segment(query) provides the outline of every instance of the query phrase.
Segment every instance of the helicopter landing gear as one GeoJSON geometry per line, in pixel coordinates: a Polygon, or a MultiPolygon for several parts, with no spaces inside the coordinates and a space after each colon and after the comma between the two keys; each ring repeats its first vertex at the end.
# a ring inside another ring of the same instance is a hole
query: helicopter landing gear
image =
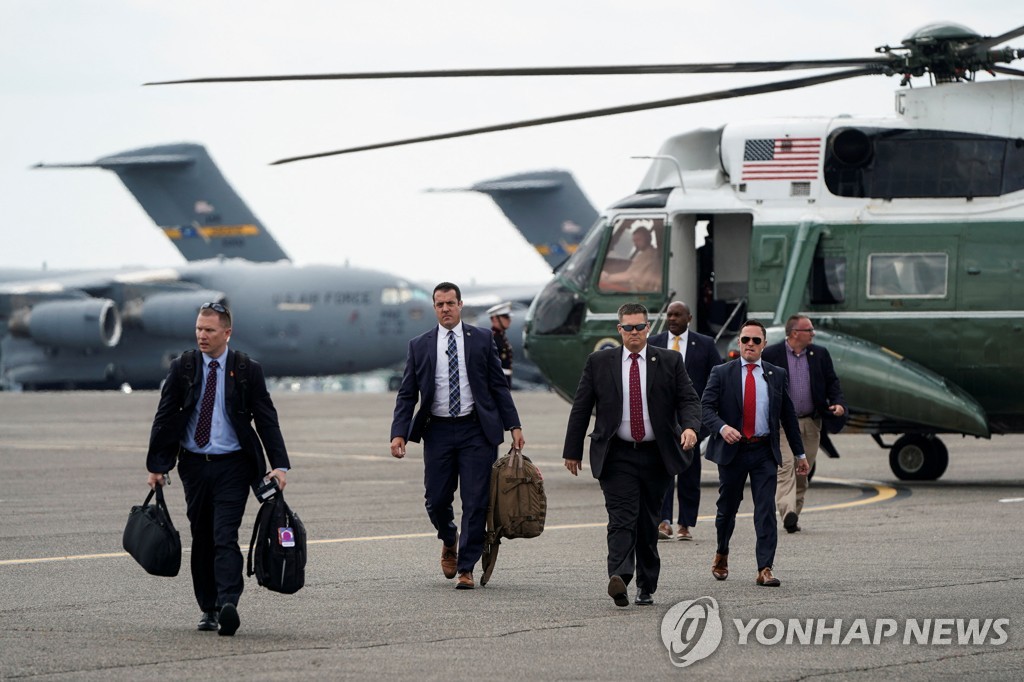
{"type": "MultiPolygon", "coordinates": [[[[900,438],[891,446],[889,460],[892,471],[900,480],[936,480],[944,473],[948,465],[948,450],[941,440],[933,434],[906,434],[900,438]]],[[[884,447],[880,438],[876,441],[884,447]]]]}

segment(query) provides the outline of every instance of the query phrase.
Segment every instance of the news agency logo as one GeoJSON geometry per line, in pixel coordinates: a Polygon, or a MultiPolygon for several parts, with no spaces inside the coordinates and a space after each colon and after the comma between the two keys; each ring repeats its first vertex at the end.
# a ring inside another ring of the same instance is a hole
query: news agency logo
{"type": "MultiPolygon", "coordinates": [[[[907,618],[900,620],[889,618],[866,619],[816,618],[753,618],[745,620],[731,619],[736,632],[736,644],[740,646],[757,645],[766,646],[787,645],[836,646],[896,644],[900,645],[954,646],[1005,645],[1009,639],[1010,618],[907,618]]],[[[717,601],[708,595],[696,599],[677,603],[667,611],[661,622],[661,637],[673,666],[683,668],[708,657],[718,649],[723,637],[723,624],[717,601]]]]}
{"type": "Polygon", "coordinates": [[[711,655],[721,643],[723,628],[717,601],[709,595],[692,600],[678,603],[671,607],[662,619],[661,634],[664,646],[668,649],[670,660],[674,666],[684,668],[711,655]]]}

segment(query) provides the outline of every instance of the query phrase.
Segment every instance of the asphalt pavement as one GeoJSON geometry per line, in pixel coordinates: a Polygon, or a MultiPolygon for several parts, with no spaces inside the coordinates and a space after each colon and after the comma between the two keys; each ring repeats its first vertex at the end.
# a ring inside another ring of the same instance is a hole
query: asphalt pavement
{"type": "MultiPolygon", "coordinates": [[[[404,461],[393,460],[387,451],[394,394],[274,394],[294,469],[288,476],[287,500],[303,519],[310,537],[306,587],[294,596],[270,593],[248,578],[240,604],[241,629],[231,638],[195,631],[200,614],[192,593],[185,550],[183,570],[176,578],[149,577],[120,547],[128,509],[146,496],[144,455],[156,393],[0,394],[0,588],[0,679],[79,680],[253,679],[580,680],[673,679],[856,680],[1019,679],[1024,665],[1024,584],[1019,529],[1024,523],[1024,436],[983,440],[946,437],[950,470],[937,482],[904,484],[890,473],[887,453],[862,434],[835,436],[841,459],[821,458],[798,534],[781,532],[775,569],[781,588],[757,587],[749,493],[733,540],[728,581],[713,580],[715,467],[704,463],[701,514],[692,542],[661,541],[662,575],[654,606],[618,608],[606,594],[604,508],[600,490],[588,467],[575,479],[562,467],[560,454],[569,405],[551,393],[516,392],[527,441],[526,452],[543,470],[549,505],[547,527],[539,538],[504,542],[492,580],[485,588],[458,592],[438,568],[440,545],[423,509],[421,448],[412,444],[404,461]]],[[[167,490],[170,509],[187,549],[189,540],[179,480],[167,490]]],[[[241,533],[244,551],[256,510],[251,501],[241,533]]]]}

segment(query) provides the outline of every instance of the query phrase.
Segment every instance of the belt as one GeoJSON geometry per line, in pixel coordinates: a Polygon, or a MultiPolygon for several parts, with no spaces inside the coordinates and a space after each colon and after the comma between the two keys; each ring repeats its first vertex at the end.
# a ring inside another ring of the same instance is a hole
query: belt
{"type": "Polygon", "coordinates": [[[430,420],[445,423],[461,423],[470,421],[474,421],[478,418],[475,410],[467,415],[456,417],[446,417],[431,415],[430,420]]]}
{"type": "Polygon", "coordinates": [[[616,436],[612,440],[620,444],[624,447],[639,450],[657,450],[657,441],[635,441],[622,439],[616,436]]]}
{"type": "Polygon", "coordinates": [[[180,451],[184,454],[204,459],[208,462],[215,461],[219,461],[237,456],[243,454],[243,450],[238,450],[226,453],[212,453],[208,454],[204,453],[197,453],[183,449],[180,451]]]}
{"type": "Polygon", "coordinates": [[[742,438],[737,442],[741,445],[750,445],[759,443],[769,440],[768,434],[763,436],[745,437],[742,438]]]}
{"type": "Polygon", "coordinates": [[[815,413],[811,412],[813,413],[809,413],[802,415],[798,415],[799,420],[800,419],[811,418],[816,418],[816,417],[815,413]]]}

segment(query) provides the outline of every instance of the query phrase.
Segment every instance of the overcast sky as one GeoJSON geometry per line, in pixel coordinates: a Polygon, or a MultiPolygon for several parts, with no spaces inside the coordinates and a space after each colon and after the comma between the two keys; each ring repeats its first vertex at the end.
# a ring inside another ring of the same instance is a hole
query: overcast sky
{"type": "Polygon", "coordinates": [[[460,187],[495,176],[543,168],[569,168],[599,209],[634,191],[649,163],[629,156],[655,153],[664,138],[687,130],[751,118],[850,113],[890,114],[897,79],[878,76],[785,93],[614,117],[276,166],[267,163],[282,157],[514,120],[658,99],[769,81],[771,74],[585,77],[204,85],[141,87],[147,81],[187,77],[402,69],[675,63],[870,56],[877,45],[898,43],[912,30],[936,20],[954,21],[991,36],[1024,23],[1024,14],[1012,2],[866,1],[854,3],[747,0],[711,3],[686,0],[518,0],[514,2],[453,1],[225,0],[4,0],[0,5],[0,198],[0,265],[60,268],[179,264],[183,260],[112,173],[99,170],[28,170],[36,162],[77,162],[147,145],[186,141],[204,143],[230,182],[297,263],[348,263],[385,270],[419,281],[542,282],[549,276],[545,265],[485,195],[423,193],[429,187],[460,187]]]}

